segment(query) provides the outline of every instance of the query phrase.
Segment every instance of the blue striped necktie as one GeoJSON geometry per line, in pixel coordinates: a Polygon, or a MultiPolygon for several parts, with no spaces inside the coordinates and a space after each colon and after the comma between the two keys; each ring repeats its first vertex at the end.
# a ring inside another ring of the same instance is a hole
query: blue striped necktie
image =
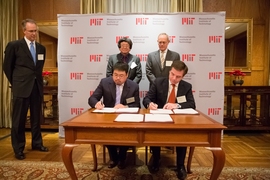
{"type": "Polygon", "coordinates": [[[35,49],[32,41],[30,44],[30,51],[33,58],[34,63],[36,66],[36,54],[35,49]]]}
{"type": "Polygon", "coordinates": [[[116,98],[115,105],[120,104],[121,93],[120,86],[118,85],[116,85],[116,98]]]}

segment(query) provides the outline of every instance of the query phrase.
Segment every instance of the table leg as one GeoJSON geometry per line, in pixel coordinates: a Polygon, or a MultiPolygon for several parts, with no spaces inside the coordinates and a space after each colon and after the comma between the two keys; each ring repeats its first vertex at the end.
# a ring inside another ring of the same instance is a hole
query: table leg
{"type": "Polygon", "coordinates": [[[223,150],[221,149],[223,148],[215,148],[207,147],[209,148],[205,148],[211,151],[213,155],[214,160],[213,164],[213,168],[211,174],[210,180],[217,180],[224,166],[225,162],[225,154],[223,150]]]}
{"type": "Polygon", "coordinates": [[[189,152],[188,160],[187,165],[187,171],[189,174],[192,173],[191,168],[191,163],[195,148],[196,147],[192,147],[191,145],[189,152]]]}
{"type": "Polygon", "coordinates": [[[96,171],[97,169],[97,159],[96,148],[95,144],[91,144],[92,153],[93,157],[94,164],[93,171],[96,171]]]}
{"type": "Polygon", "coordinates": [[[73,144],[65,144],[62,149],[62,158],[65,166],[68,172],[69,173],[72,180],[76,180],[78,179],[74,168],[72,156],[73,148],[79,145],[73,144]]]}

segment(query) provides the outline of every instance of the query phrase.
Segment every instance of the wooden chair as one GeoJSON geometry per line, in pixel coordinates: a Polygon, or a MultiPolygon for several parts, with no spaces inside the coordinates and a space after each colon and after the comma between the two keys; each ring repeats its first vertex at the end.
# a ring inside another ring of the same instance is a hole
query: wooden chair
{"type": "MultiPolygon", "coordinates": [[[[191,168],[191,163],[193,155],[195,148],[196,147],[191,146],[189,150],[189,154],[187,164],[187,171],[188,173],[192,173],[191,168]]],[[[93,157],[94,164],[93,171],[96,171],[97,169],[97,159],[96,148],[95,144],[91,144],[92,153],[93,157]]],[[[148,158],[148,146],[146,146],[145,149],[145,163],[147,166],[148,158]]],[[[106,163],[106,149],[104,145],[103,146],[103,163],[106,163]]],[[[136,162],[136,147],[132,146],[132,152],[134,156],[134,165],[136,162]]]]}

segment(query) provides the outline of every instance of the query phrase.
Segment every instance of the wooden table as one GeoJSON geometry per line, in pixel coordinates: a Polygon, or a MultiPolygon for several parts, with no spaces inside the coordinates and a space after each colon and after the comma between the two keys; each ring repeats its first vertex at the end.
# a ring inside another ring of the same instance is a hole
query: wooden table
{"type": "MultiPolygon", "coordinates": [[[[171,115],[171,116],[175,123],[154,123],[136,122],[138,123],[113,122],[118,114],[106,114],[92,113],[91,109],[59,125],[64,126],[65,132],[65,144],[62,150],[62,155],[63,161],[72,179],[77,180],[76,171],[75,173],[72,157],[73,148],[80,144],[91,144],[94,160],[94,170],[97,170],[97,162],[95,144],[127,145],[132,146],[191,146],[193,147],[198,146],[207,147],[212,152],[214,161],[213,163],[213,167],[210,179],[215,180],[218,178],[224,166],[225,160],[225,154],[221,147],[221,133],[226,127],[210,118],[202,113],[198,115],[171,115]]],[[[142,108],[139,113],[144,114],[150,111],[142,108]]]]}

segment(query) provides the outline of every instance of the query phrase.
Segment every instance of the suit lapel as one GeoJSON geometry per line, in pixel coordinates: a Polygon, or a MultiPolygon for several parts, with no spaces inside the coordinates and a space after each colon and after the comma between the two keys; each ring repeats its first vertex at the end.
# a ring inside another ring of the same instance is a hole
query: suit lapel
{"type": "Polygon", "coordinates": [[[123,88],[121,98],[121,103],[125,101],[130,89],[129,83],[126,81],[123,88]]]}
{"type": "Polygon", "coordinates": [[[22,46],[22,48],[29,57],[30,58],[31,58],[33,62],[33,59],[31,53],[27,44],[25,40],[23,38],[21,42],[22,44],[21,48],[22,46]]]}
{"type": "Polygon", "coordinates": [[[158,66],[162,72],[161,62],[159,61],[161,61],[160,58],[160,50],[158,50],[157,52],[156,50],[155,57],[156,64],[158,64],[158,66]]]}
{"type": "Polygon", "coordinates": [[[111,76],[109,83],[108,87],[109,87],[111,93],[112,99],[114,99],[115,101],[116,97],[116,86],[111,76]]]}
{"type": "Polygon", "coordinates": [[[168,103],[167,102],[169,88],[168,84],[169,86],[169,81],[167,77],[163,82],[162,85],[162,87],[165,87],[161,89],[164,89],[163,96],[162,94],[164,104],[168,103]]]}
{"type": "Polygon", "coordinates": [[[22,47],[21,45],[22,48],[28,56],[29,58],[29,63],[31,60],[31,64],[35,67],[35,65],[33,59],[33,58],[30,51],[28,46],[25,40],[23,38],[21,41],[22,47]]]}

